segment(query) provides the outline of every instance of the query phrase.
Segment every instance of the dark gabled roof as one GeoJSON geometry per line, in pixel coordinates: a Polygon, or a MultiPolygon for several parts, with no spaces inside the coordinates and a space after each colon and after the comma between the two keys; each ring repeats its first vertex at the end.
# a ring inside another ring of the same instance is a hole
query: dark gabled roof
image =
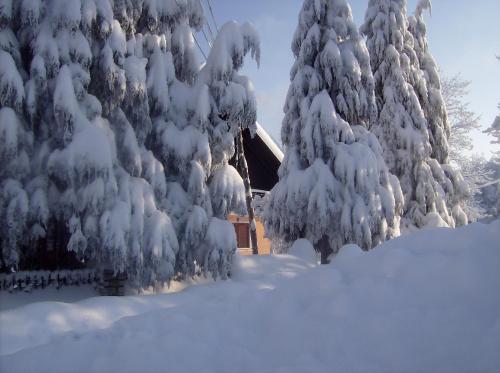
{"type": "MultiPolygon", "coordinates": [[[[252,190],[270,191],[278,181],[278,170],[283,159],[283,153],[280,148],[268,133],[257,123],[257,130],[255,135],[252,139],[249,129],[243,131],[243,138],[244,150],[249,170],[250,182],[252,190]]],[[[235,161],[234,156],[230,163],[234,166],[235,161]]]]}
{"type": "Polygon", "coordinates": [[[266,145],[273,154],[279,161],[281,163],[284,157],[283,151],[275,141],[265,130],[259,123],[256,123],[257,128],[257,132],[256,134],[266,145]]]}

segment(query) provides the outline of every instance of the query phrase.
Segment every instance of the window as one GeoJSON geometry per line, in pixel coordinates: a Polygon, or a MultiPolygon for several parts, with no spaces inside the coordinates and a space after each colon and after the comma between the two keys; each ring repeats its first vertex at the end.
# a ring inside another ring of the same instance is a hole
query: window
{"type": "Polygon", "coordinates": [[[233,223],[235,229],[237,240],[237,244],[238,248],[249,248],[250,246],[249,225],[248,223],[233,223]]]}

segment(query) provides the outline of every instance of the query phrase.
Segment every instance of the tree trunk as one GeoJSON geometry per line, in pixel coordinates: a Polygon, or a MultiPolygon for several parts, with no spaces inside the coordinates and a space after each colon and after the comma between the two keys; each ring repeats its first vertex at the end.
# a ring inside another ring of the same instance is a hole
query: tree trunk
{"type": "Polygon", "coordinates": [[[258,248],[254,210],[252,204],[252,195],[250,182],[247,162],[244,154],[243,137],[243,132],[241,128],[240,129],[236,141],[237,160],[238,170],[243,179],[244,183],[246,199],[246,203],[248,214],[249,219],[250,239],[250,243],[252,250],[253,255],[258,255],[258,248]]]}
{"type": "Polygon", "coordinates": [[[329,264],[330,262],[331,261],[327,258],[333,253],[333,251],[330,246],[328,240],[326,236],[323,236],[319,242],[317,244],[318,251],[320,252],[321,256],[321,264],[329,264]]]}

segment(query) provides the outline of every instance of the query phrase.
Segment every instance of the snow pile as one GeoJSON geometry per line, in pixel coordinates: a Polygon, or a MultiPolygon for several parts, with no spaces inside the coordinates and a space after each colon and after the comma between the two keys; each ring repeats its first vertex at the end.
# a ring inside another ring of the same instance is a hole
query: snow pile
{"type": "Polygon", "coordinates": [[[308,263],[314,264],[318,264],[318,258],[313,246],[310,241],[304,239],[296,240],[290,248],[288,252],[291,255],[301,259],[308,263]]]}
{"type": "Polygon", "coordinates": [[[492,372],[500,370],[500,298],[497,293],[500,280],[500,220],[487,225],[477,224],[457,229],[428,229],[390,241],[369,252],[364,252],[355,245],[343,247],[330,265],[318,266],[291,255],[238,258],[230,281],[191,287],[174,294],[116,298],[92,298],[76,303],[41,302],[0,312],[0,370],[9,372],[62,371],[168,371],[267,372],[273,371],[300,372],[306,371],[405,372],[437,371],[442,372],[492,372]]]}

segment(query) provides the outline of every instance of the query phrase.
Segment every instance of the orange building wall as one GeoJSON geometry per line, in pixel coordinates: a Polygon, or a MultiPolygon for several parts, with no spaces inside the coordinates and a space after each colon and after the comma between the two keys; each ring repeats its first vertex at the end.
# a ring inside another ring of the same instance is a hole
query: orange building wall
{"type": "MultiPolygon", "coordinates": [[[[270,255],[271,244],[269,239],[265,238],[265,231],[263,223],[259,218],[255,218],[257,238],[258,250],[259,255],[270,255]]],[[[248,216],[241,217],[231,214],[227,219],[232,223],[248,223],[249,221],[248,216]]],[[[238,248],[239,255],[252,255],[252,251],[251,248],[238,248]]]]}

